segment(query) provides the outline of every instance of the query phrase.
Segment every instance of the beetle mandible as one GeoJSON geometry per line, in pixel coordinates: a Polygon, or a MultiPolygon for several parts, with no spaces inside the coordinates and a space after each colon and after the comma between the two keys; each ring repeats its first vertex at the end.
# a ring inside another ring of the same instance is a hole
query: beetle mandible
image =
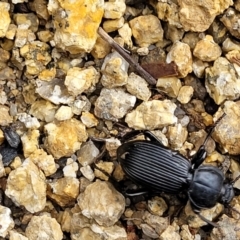
{"type": "MultiPolygon", "coordinates": [[[[200,210],[214,207],[217,202],[227,204],[233,199],[234,195],[233,183],[225,181],[223,172],[215,166],[201,165],[206,157],[205,143],[213,131],[214,126],[207,136],[203,144],[193,158],[191,162],[179,153],[164,146],[162,144],[150,131],[140,131],[136,130],[126,136],[130,138],[142,133],[151,140],[137,140],[124,143],[117,149],[117,157],[125,173],[132,181],[156,192],[163,192],[171,194],[178,194],[182,191],[186,191],[190,201],[193,211],[199,215],[203,220],[213,225],[215,225],[199,214],[200,210]]],[[[216,125],[225,114],[214,124],[216,125]]]]}

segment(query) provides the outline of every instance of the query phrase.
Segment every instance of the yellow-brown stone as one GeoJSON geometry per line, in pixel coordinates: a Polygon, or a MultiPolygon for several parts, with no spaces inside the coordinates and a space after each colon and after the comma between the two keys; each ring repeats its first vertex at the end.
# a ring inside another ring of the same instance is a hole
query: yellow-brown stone
{"type": "Polygon", "coordinates": [[[103,7],[104,5],[104,0],[74,0],[70,1],[58,0],[58,1],[48,5],[48,9],[54,18],[54,23],[56,30],[54,38],[57,46],[74,54],[82,52],[90,52],[94,45],[97,38],[97,30],[101,22],[104,11],[103,7]]]}
{"type": "Polygon", "coordinates": [[[132,30],[133,37],[134,37],[137,44],[142,47],[147,47],[151,44],[155,43],[162,40],[163,38],[163,30],[161,24],[161,23],[157,17],[153,15],[148,15],[144,16],[140,16],[135,18],[129,22],[130,26],[132,30]]]}
{"type": "Polygon", "coordinates": [[[66,206],[73,206],[79,194],[79,180],[73,177],[63,177],[65,178],[58,179],[55,181],[51,183],[49,183],[48,188],[47,194],[49,198],[53,199],[58,204],[63,207],[66,206]]]}
{"type": "Polygon", "coordinates": [[[73,118],[73,119],[55,123],[50,123],[46,125],[44,127],[47,134],[44,144],[48,152],[58,159],[64,156],[70,156],[79,149],[82,143],[86,141],[88,136],[86,130],[85,125],[84,125],[79,121],[73,118]]]}
{"type": "Polygon", "coordinates": [[[5,2],[0,2],[0,11],[1,15],[0,20],[0,38],[5,37],[7,31],[10,23],[11,21],[9,13],[10,9],[10,4],[5,2]]]}

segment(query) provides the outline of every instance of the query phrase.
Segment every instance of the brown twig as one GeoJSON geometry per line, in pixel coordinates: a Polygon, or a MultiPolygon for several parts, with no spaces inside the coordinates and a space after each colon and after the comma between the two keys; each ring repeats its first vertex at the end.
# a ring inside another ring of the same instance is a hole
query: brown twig
{"type": "Polygon", "coordinates": [[[152,85],[156,85],[156,79],[154,78],[145,70],[136,62],[133,59],[129,54],[127,54],[125,49],[124,49],[111,38],[100,26],[98,29],[98,33],[104,40],[108,42],[110,46],[116,50],[134,69],[139,75],[145,79],[148,83],[152,85]]]}

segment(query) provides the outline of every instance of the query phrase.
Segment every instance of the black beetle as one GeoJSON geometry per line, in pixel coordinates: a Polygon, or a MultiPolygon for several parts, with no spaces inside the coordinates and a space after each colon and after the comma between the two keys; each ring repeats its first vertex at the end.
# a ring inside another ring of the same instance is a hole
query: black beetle
{"type": "Polygon", "coordinates": [[[219,168],[212,166],[201,165],[206,157],[206,153],[204,145],[213,130],[208,135],[204,143],[190,162],[183,156],[177,152],[173,151],[166,147],[149,131],[134,131],[126,136],[127,138],[131,138],[135,135],[142,133],[151,140],[137,140],[124,143],[117,149],[117,157],[126,175],[134,182],[155,192],[163,192],[171,194],[178,194],[183,191],[186,191],[190,201],[193,210],[205,221],[215,226],[212,222],[209,221],[199,214],[200,210],[213,207],[218,201],[226,205],[233,199],[234,195],[233,183],[225,181],[223,172],[219,168]]]}

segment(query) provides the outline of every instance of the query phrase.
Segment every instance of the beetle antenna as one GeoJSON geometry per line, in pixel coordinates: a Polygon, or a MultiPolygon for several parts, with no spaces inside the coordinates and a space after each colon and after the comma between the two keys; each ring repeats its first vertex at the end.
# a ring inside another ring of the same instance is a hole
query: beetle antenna
{"type": "Polygon", "coordinates": [[[192,159],[192,167],[193,169],[197,169],[203,162],[205,159],[207,154],[205,148],[206,143],[213,132],[215,127],[221,120],[226,114],[227,113],[223,113],[222,115],[215,123],[211,128],[206,137],[203,143],[200,147],[197,152],[192,159]]]}
{"type": "Polygon", "coordinates": [[[213,132],[217,124],[221,121],[224,116],[226,116],[226,115],[225,111],[222,115],[214,124],[210,129],[210,130],[207,135],[203,143],[204,146],[213,132]]]}
{"type": "Polygon", "coordinates": [[[234,185],[234,183],[240,179],[240,174],[239,176],[234,179],[234,180],[229,183],[233,185],[234,185]]]}

